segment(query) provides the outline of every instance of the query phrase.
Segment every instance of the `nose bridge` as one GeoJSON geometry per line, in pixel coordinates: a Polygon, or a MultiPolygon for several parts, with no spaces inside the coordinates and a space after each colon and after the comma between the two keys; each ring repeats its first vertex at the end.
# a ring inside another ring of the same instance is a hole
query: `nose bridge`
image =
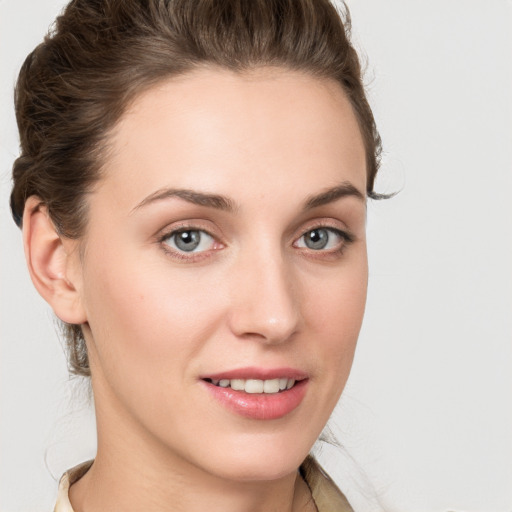
{"type": "Polygon", "coordinates": [[[298,291],[293,278],[293,266],[283,253],[279,244],[272,244],[267,240],[266,244],[261,244],[257,250],[248,251],[238,259],[238,264],[236,284],[231,313],[231,329],[238,336],[249,336],[256,337],[269,343],[277,343],[285,341],[299,328],[300,318],[300,311],[298,297],[298,291]]]}

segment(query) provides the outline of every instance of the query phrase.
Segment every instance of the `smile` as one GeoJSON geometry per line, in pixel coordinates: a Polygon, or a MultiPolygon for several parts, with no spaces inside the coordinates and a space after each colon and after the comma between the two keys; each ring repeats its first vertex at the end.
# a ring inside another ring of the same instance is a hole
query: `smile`
{"type": "Polygon", "coordinates": [[[222,408],[227,410],[231,413],[255,420],[273,420],[285,417],[299,407],[306,395],[310,380],[307,374],[299,370],[288,368],[263,369],[259,368],[244,368],[201,377],[201,381],[207,392],[222,408]]]}
{"type": "Polygon", "coordinates": [[[278,378],[264,380],[258,379],[205,379],[205,381],[222,388],[230,388],[236,391],[242,391],[251,394],[276,394],[290,389],[295,385],[296,381],[295,379],[284,377],[278,378]]]}

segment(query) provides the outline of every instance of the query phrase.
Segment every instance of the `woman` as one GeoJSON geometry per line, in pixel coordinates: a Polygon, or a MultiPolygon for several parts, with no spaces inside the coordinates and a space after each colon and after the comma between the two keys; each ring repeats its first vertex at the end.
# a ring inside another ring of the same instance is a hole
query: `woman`
{"type": "Polygon", "coordinates": [[[56,511],[143,510],[280,510],[351,510],[347,500],[308,455],[338,400],[349,373],[365,306],[367,277],[365,226],[367,197],[376,197],[373,187],[379,161],[380,142],[362,85],[359,63],[339,15],[327,0],[238,1],[74,0],[57,21],[54,33],[27,58],[17,84],[16,109],[22,149],[13,169],[12,213],[23,234],[28,267],[34,285],[66,327],[70,363],[75,373],[92,377],[99,447],[94,462],[77,467],[62,478],[56,511]]]}

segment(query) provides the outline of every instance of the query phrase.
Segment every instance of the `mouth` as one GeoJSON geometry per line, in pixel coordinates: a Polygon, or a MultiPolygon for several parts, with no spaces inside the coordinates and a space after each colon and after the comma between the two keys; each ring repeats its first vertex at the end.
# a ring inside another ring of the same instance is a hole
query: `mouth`
{"type": "Polygon", "coordinates": [[[289,390],[294,387],[298,380],[296,379],[284,377],[269,379],[264,380],[258,379],[215,379],[207,378],[202,380],[221,388],[229,388],[235,391],[241,391],[250,394],[276,394],[289,390]]]}
{"type": "Polygon", "coordinates": [[[276,419],[286,416],[299,407],[307,392],[309,381],[309,376],[302,372],[289,369],[285,369],[268,371],[255,369],[242,369],[201,378],[206,390],[221,405],[238,415],[257,420],[265,420],[276,419]]]}

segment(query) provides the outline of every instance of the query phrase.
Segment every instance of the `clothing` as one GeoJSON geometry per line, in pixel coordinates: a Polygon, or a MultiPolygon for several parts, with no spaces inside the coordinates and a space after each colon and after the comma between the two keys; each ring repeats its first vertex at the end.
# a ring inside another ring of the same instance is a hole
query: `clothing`
{"type": "Polygon", "coordinates": [[[299,469],[301,476],[303,477],[311,491],[315,504],[319,512],[354,512],[347,499],[319,464],[312,456],[308,456],[299,469]]]}
{"type": "MultiPolygon", "coordinates": [[[[310,489],[316,506],[319,512],[354,512],[345,497],[313,457],[308,456],[299,469],[301,476],[303,477],[310,489]]],[[[64,474],[60,481],[57,501],[53,512],[73,512],[68,495],[69,487],[83,476],[91,466],[94,461],[87,461],[75,467],[64,474]]]]}

